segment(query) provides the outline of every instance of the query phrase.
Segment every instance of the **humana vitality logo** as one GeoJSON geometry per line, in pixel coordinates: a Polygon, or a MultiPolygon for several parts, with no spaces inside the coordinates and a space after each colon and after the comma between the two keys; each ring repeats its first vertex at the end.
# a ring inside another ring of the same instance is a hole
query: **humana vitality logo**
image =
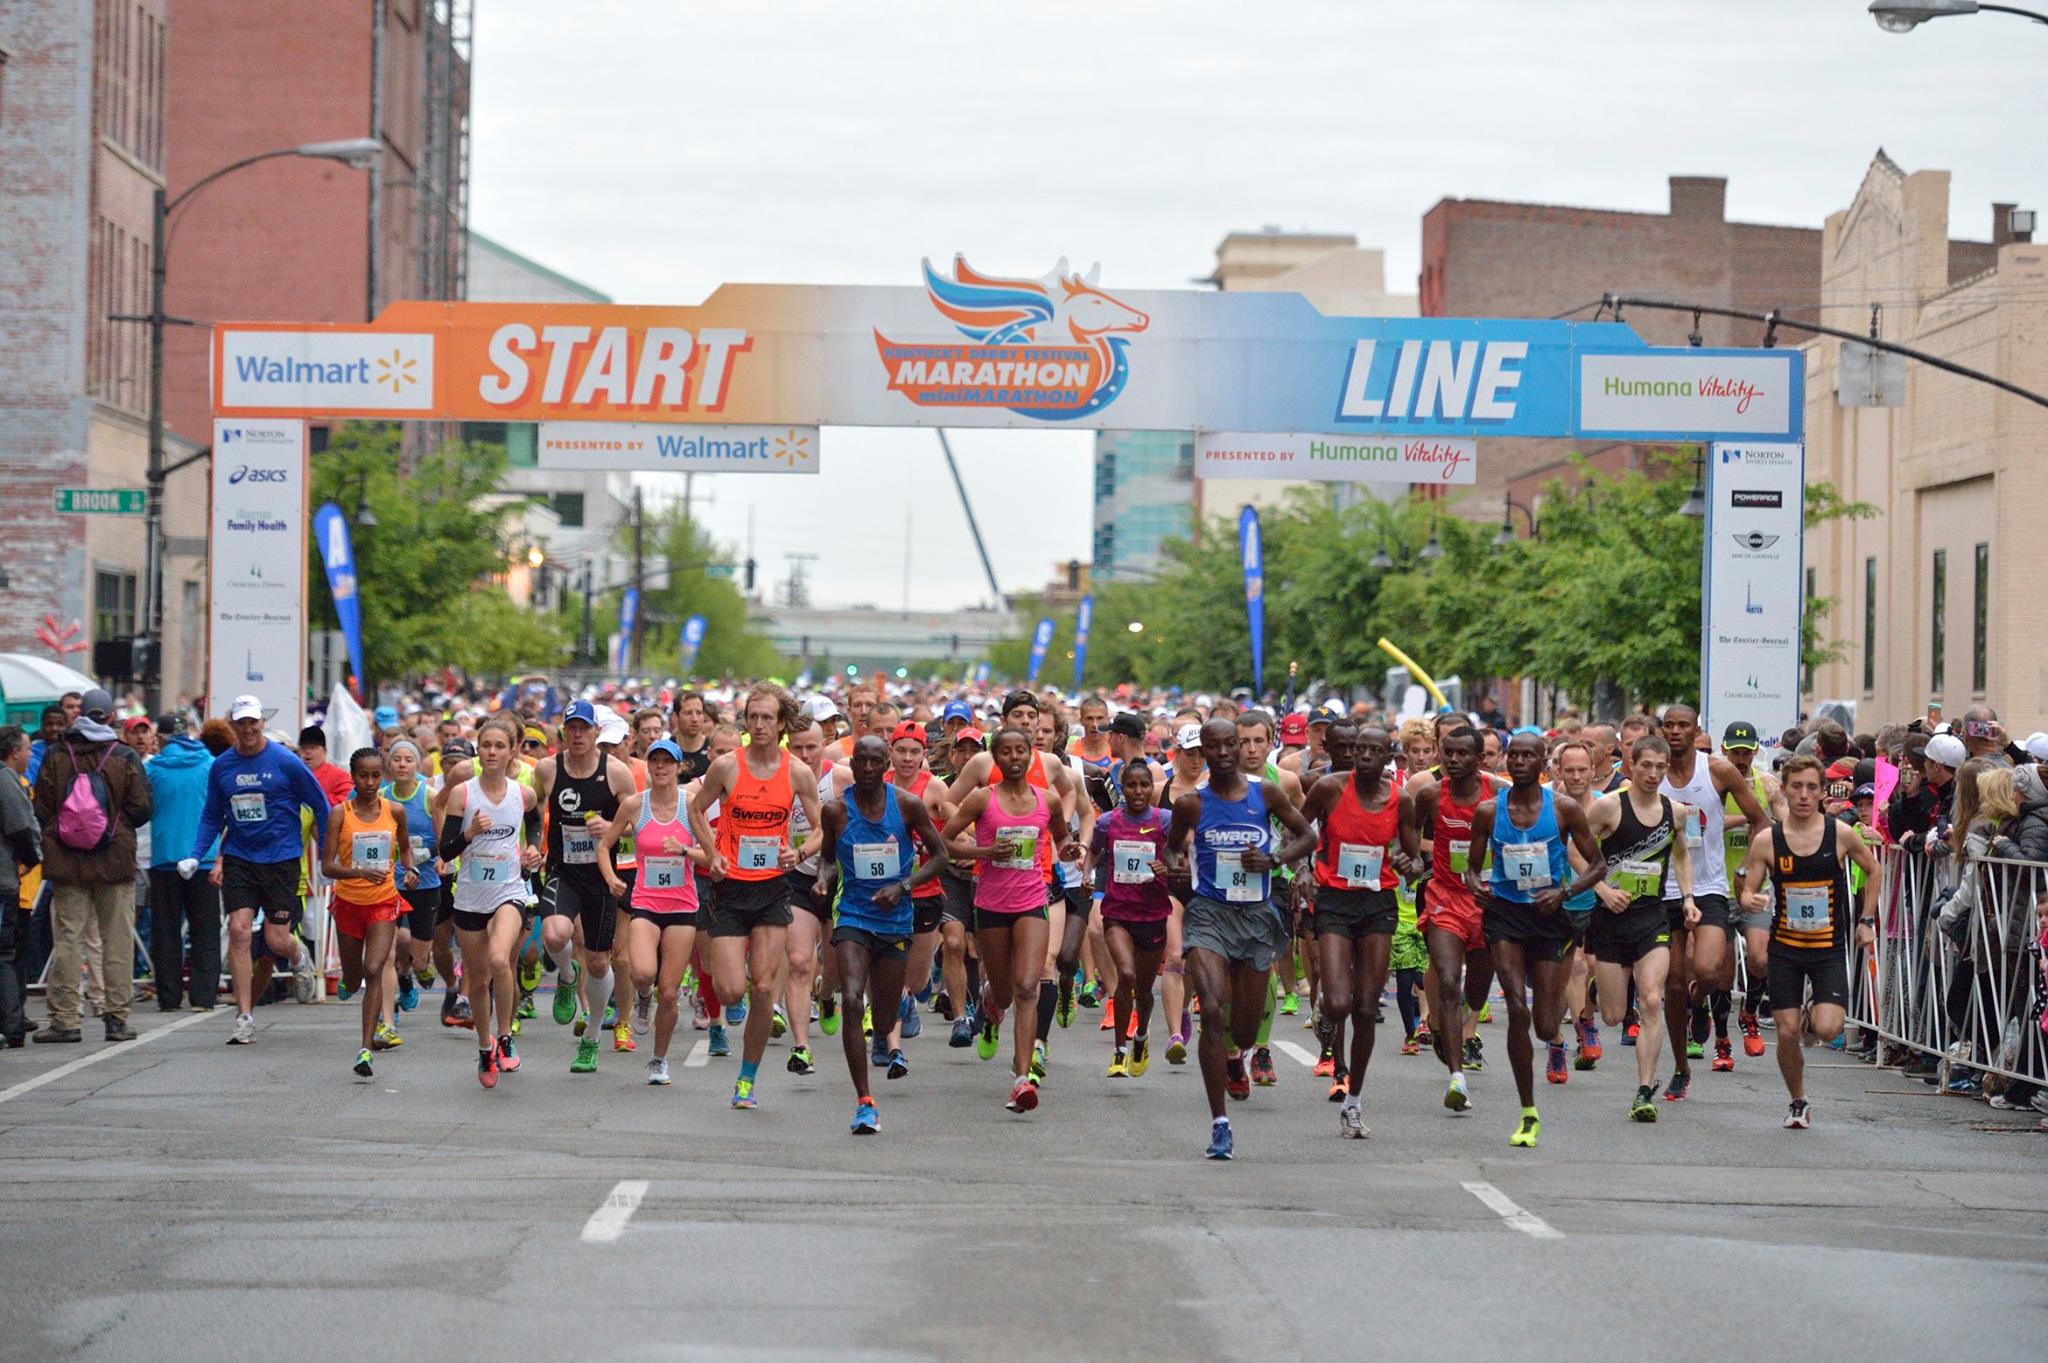
{"type": "Polygon", "coordinates": [[[1111,405],[1129,381],[1128,335],[1146,330],[1150,317],[1097,288],[1098,265],[1083,276],[1070,271],[1064,257],[1050,274],[1036,279],[1004,279],[981,274],[956,255],[952,280],[935,274],[927,258],[921,265],[931,305],[968,339],[962,343],[898,343],[875,331],[876,347],[888,374],[888,386],[918,405],[932,407],[1004,408],[1036,420],[1061,421],[1090,417],[1111,405]]]}

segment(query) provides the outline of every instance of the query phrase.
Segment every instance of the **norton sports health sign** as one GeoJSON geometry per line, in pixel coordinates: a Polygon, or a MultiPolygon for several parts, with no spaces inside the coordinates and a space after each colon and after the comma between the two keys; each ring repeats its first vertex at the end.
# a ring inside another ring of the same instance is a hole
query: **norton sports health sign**
{"type": "Polygon", "coordinates": [[[368,326],[218,325],[214,332],[213,394],[217,413],[235,416],[379,416],[404,419],[751,426],[923,426],[1182,430],[1438,440],[1480,436],[1796,439],[1803,403],[1799,352],[1653,349],[1618,322],[1325,317],[1298,294],[1122,290],[1061,260],[1040,275],[997,275],[957,258],[945,272],[925,261],[917,287],[725,285],[695,307],[402,302],[368,326]]]}

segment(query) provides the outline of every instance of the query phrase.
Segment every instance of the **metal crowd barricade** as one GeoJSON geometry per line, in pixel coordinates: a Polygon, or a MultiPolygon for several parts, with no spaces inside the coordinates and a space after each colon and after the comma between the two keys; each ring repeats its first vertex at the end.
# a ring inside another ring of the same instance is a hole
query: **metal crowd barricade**
{"type": "Polygon", "coordinates": [[[1851,1023],[1889,1043],[1926,1054],[1950,1072],[1971,1071],[2048,1088],[2048,1038],[2041,1029],[2044,994],[2039,903],[2048,896],[2048,863],[1989,858],[1968,860],[1892,848],[1884,849],[1876,909],[1880,925],[1874,950],[1851,947],[1851,1023]],[[1967,876],[1976,877],[1976,904],[1959,923],[1960,942],[1941,926],[1940,915],[1967,876]]]}

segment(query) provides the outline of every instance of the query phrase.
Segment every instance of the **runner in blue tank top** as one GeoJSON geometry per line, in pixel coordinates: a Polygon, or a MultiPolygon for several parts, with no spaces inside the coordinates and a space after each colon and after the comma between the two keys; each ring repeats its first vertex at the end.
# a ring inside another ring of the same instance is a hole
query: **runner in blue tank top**
{"type": "Polygon", "coordinates": [[[1268,804],[1258,784],[1247,781],[1239,769],[1239,731],[1233,720],[1215,717],[1202,726],[1200,740],[1210,784],[1175,800],[1166,860],[1179,879],[1193,881],[1182,924],[1186,964],[1201,1002],[1202,1027],[1198,1052],[1213,1121],[1208,1158],[1232,1159],[1235,1142],[1225,1108],[1225,1093],[1243,1102],[1252,1089],[1241,1052],[1255,1045],[1265,1006],[1268,974],[1277,955],[1289,946],[1287,927],[1269,899],[1272,866],[1304,858],[1315,846],[1315,833],[1294,806],[1283,799],[1268,804]],[[1276,849],[1268,818],[1276,819],[1290,837],[1276,849]],[[1186,859],[1190,840],[1195,846],[1191,869],[1186,859]],[[1227,1025],[1231,1034],[1227,1043],[1221,1029],[1227,1025]]]}
{"type": "MultiPolygon", "coordinates": [[[[905,966],[915,921],[910,891],[939,871],[941,858],[931,855],[918,865],[912,835],[927,848],[939,848],[942,839],[922,799],[885,781],[890,764],[889,746],[877,735],[864,735],[855,742],[850,761],[853,785],[821,810],[822,842],[817,894],[835,903],[837,925],[830,939],[840,965],[843,1017],[857,1020],[866,1007],[877,1020],[897,1016],[903,994],[905,966]]],[[[858,1027],[844,1026],[841,1040],[858,1101],[851,1129],[854,1134],[875,1134],[879,1128],[878,1111],[870,1093],[866,1041],[858,1027]]],[[[901,1049],[888,1052],[888,1075],[892,1080],[907,1075],[909,1067],[901,1049]]],[[[878,1024],[877,1041],[885,1034],[878,1024]]]]}

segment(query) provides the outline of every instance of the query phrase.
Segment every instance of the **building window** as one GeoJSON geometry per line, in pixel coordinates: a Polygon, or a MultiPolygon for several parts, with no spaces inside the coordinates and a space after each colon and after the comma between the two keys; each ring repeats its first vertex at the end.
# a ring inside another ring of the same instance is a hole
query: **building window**
{"type": "Polygon", "coordinates": [[[1945,550],[1935,550],[1932,559],[1932,593],[1930,690],[1937,695],[1943,694],[1945,683],[1945,607],[1947,587],[1947,563],[1945,550]]]}
{"type": "Polygon", "coordinates": [[[114,640],[132,637],[135,633],[137,578],[136,573],[100,570],[95,573],[94,600],[94,639],[98,641],[114,640]]]}
{"type": "Polygon", "coordinates": [[[1864,589],[1863,652],[1863,668],[1862,687],[1865,694],[1874,691],[1877,612],[1876,600],[1877,582],[1877,558],[1868,556],[1865,561],[1864,589]]]}
{"type": "Polygon", "coordinates": [[[563,529],[579,529],[585,527],[585,494],[580,493],[555,493],[550,495],[549,504],[557,514],[563,529]]]}
{"type": "Polygon", "coordinates": [[[1975,545],[1973,598],[1972,647],[1972,692],[1981,696],[1988,688],[1988,603],[1990,548],[1988,542],[1975,545]]]}

